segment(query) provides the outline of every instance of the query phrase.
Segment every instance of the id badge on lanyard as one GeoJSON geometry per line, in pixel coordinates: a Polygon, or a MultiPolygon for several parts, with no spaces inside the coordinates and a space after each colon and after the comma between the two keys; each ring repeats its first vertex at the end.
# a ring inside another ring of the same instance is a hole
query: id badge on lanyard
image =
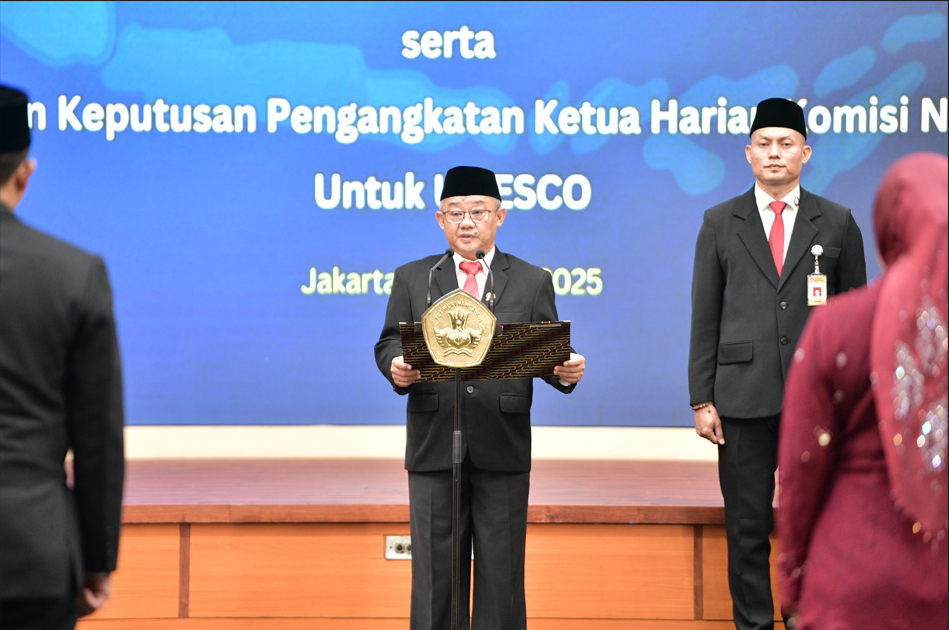
{"type": "Polygon", "coordinates": [[[815,266],[814,273],[807,276],[807,297],[809,306],[826,305],[828,294],[827,279],[826,275],[820,272],[819,263],[819,256],[823,254],[823,249],[821,245],[814,245],[810,251],[815,258],[815,266]]]}

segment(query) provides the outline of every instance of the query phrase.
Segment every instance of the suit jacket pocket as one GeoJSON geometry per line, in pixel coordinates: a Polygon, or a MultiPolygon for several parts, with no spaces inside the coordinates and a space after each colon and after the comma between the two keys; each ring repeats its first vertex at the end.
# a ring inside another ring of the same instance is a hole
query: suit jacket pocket
{"type": "Polygon", "coordinates": [[[531,400],[528,396],[513,394],[502,394],[500,396],[500,410],[505,413],[530,413],[531,400]]]}
{"type": "Polygon", "coordinates": [[[820,256],[837,259],[840,257],[841,248],[829,247],[823,247],[823,252],[820,256]]]}
{"type": "Polygon", "coordinates": [[[742,342],[735,342],[723,343],[719,345],[718,354],[718,363],[723,365],[737,363],[750,362],[753,357],[753,341],[744,341],[742,342]]]}
{"type": "Polygon", "coordinates": [[[438,410],[438,393],[421,393],[423,394],[410,393],[408,398],[407,407],[408,412],[431,412],[438,410]]]}
{"type": "Polygon", "coordinates": [[[526,310],[522,305],[505,305],[501,308],[497,309],[495,313],[498,323],[522,323],[529,320],[526,310]]]}

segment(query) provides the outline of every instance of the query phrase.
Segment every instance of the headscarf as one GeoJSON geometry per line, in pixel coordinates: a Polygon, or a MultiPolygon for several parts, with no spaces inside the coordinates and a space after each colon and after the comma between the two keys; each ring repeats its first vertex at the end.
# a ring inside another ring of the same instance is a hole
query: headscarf
{"type": "Polygon", "coordinates": [[[874,221],[879,251],[888,268],[884,276],[871,334],[871,377],[890,483],[897,506],[914,521],[913,532],[922,532],[924,540],[945,538],[947,523],[947,442],[949,438],[947,388],[947,330],[947,277],[949,273],[947,257],[947,184],[949,161],[945,156],[929,153],[916,153],[900,159],[884,175],[875,202],[874,221]]]}

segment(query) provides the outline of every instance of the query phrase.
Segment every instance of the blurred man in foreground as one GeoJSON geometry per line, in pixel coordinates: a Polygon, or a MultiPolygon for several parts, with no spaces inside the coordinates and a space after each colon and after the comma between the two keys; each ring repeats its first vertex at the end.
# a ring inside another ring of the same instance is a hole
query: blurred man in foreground
{"type": "Polygon", "coordinates": [[[103,260],[27,226],[12,213],[22,198],[37,164],[28,157],[30,142],[27,95],[18,90],[0,85],[0,359],[0,628],[73,629],[78,615],[91,613],[105,602],[111,591],[110,572],[116,568],[124,471],[123,416],[121,371],[110,286],[103,260]],[[69,450],[73,452],[74,487],[69,488],[63,463],[69,450]]]}

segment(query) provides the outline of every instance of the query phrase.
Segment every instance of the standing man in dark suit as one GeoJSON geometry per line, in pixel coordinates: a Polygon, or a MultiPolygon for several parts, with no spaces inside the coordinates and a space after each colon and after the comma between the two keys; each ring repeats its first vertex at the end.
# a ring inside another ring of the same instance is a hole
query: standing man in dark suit
{"type": "MultiPolygon", "coordinates": [[[[476,630],[525,630],[526,624],[524,569],[531,448],[530,410],[534,385],[531,379],[468,382],[462,402],[464,406],[461,527],[462,610],[467,611],[472,540],[475,554],[474,598],[471,625],[476,630]]],[[[404,265],[396,270],[382,334],[374,349],[378,367],[400,395],[408,394],[406,468],[409,472],[410,515],[412,543],[411,630],[442,630],[450,627],[451,566],[453,382],[415,383],[420,373],[403,361],[399,323],[420,321],[426,305],[429,271],[441,257],[436,255],[404,265]]],[[[493,272],[497,323],[558,321],[550,273],[496,249],[494,236],[506,217],[494,173],[480,167],[457,167],[448,171],[436,218],[455,255],[433,272],[432,301],[460,287],[475,296],[484,296],[487,272],[475,255],[480,250],[487,252],[485,260],[493,272]]],[[[585,359],[573,353],[570,360],[557,367],[548,382],[558,390],[569,394],[583,375],[585,359]]],[[[468,628],[467,614],[462,615],[462,628],[468,628]]]]}
{"type": "Polygon", "coordinates": [[[814,252],[819,252],[820,273],[825,275],[828,296],[866,284],[866,272],[862,237],[849,209],[800,188],[800,171],[811,155],[802,108],[790,100],[772,98],[759,103],[746,153],[757,183],[746,193],[707,210],[698,236],[694,261],[689,372],[690,396],[697,434],[718,445],[720,482],[725,504],[729,582],[736,628],[743,630],[773,628],[774,611],[771,591],[769,559],[778,429],[785,380],[794,349],[808,316],[808,275],[814,273],[814,252]]]}
{"type": "Polygon", "coordinates": [[[36,161],[27,158],[30,142],[27,97],[23,92],[0,85],[0,341],[0,628],[73,629],[78,615],[94,611],[104,603],[111,591],[110,573],[116,566],[124,469],[122,384],[110,286],[102,259],[22,224],[12,212],[24,195],[36,161]],[[74,486],[69,489],[63,463],[70,448],[73,454],[74,486]]]}

